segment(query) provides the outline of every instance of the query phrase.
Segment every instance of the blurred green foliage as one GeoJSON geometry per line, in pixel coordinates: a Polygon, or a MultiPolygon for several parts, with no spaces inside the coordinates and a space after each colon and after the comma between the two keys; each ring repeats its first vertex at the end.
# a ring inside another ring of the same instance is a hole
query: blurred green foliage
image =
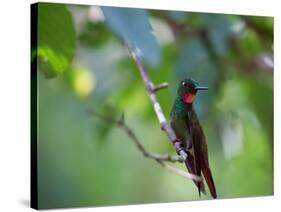
{"type": "MultiPolygon", "coordinates": [[[[118,118],[123,111],[127,122],[146,147],[152,151],[165,154],[177,154],[165,135],[160,129],[137,69],[124,44],[126,42],[133,46],[143,58],[150,76],[155,84],[165,81],[169,83],[169,88],[158,92],[157,96],[165,114],[168,118],[178,83],[183,78],[192,77],[210,89],[197,95],[195,107],[206,134],[209,150],[209,158],[219,198],[226,198],[267,195],[273,195],[273,18],[169,11],[144,10],[136,9],[39,3],[39,78],[39,129],[38,147],[39,155],[39,208],[72,207],[194,200],[210,198],[209,194],[200,198],[195,187],[191,181],[169,173],[152,160],[144,158],[124,132],[118,128],[86,113],[87,108],[91,108],[105,115],[118,118]]],[[[172,164],[177,168],[186,169],[182,164],[172,164]]]]}
{"type": "Polygon", "coordinates": [[[65,6],[57,4],[40,3],[38,7],[38,14],[39,12],[38,20],[38,54],[40,69],[45,75],[45,76],[50,78],[62,73],[68,68],[74,54],[75,48],[75,32],[73,23],[72,16],[65,6]]]}

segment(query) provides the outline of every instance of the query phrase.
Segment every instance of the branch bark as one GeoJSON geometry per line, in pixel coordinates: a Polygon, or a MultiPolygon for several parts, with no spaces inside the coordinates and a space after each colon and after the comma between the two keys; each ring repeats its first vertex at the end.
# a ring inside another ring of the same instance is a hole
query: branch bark
{"type": "Polygon", "coordinates": [[[148,94],[153,107],[159,122],[162,130],[164,131],[175,148],[177,153],[182,157],[182,161],[185,161],[187,157],[187,154],[181,146],[181,143],[177,138],[174,132],[168,123],[164,115],[155,93],[158,91],[157,86],[154,86],[154,85],[147,74],[147,73],[140,58],[137,54],[135,49],[128,45],[128,47],[129,51],[137,65],[140,74],[143,81],[148,94]]]}

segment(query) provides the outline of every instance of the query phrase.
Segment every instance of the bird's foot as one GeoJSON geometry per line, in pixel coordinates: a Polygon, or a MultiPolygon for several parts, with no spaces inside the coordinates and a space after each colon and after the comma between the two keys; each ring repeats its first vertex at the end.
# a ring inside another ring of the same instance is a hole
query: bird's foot
{"type": "Polygon", "coordinates": [[[183,144],[180,140],[177,140],[174,144],[176,148],[177,154],[181,156],[183,161],[185,161],[187,157],[187,156],[184,145],[183,144]]]}

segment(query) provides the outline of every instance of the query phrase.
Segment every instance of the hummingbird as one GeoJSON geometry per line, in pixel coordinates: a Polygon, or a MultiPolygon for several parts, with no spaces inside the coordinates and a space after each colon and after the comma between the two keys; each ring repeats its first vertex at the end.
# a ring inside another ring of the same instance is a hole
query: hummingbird
{"type": "MultiPolygon", "coordinates": [[[[182,149],[187,153],[187,157],[185,161],[185,164],[189,172],[202,178],[202,174],[209,188],[212,197],[215,198],[217,197],[216,190],[214,182],[209,164],[208,157],[208,150],[205,136],[201,125],[194,109],[193,103],[196,95],[198,91],[203,90],[207,90],[208,87],[199,86],[198,82],[190,78],[181,81],[179,84],[176,97],[171,111],[170,124],[175,133],[177,139],[181,142],[180,145],[182,149]]],[[[194,180],[194,182],[198,189],[199,195],[201,197],[201,192],[206,194],[203,180],[199,182],[194,180]]]]}

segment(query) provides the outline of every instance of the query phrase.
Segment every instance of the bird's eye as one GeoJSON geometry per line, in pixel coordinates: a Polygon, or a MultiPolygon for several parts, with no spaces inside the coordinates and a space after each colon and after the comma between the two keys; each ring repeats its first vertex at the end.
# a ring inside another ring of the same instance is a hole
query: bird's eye
{"type": "Polygon", "coordinates": [[[182,84],[185,88],[187,85],[188,84],[184,81],[183,80],[182,84]]]}

